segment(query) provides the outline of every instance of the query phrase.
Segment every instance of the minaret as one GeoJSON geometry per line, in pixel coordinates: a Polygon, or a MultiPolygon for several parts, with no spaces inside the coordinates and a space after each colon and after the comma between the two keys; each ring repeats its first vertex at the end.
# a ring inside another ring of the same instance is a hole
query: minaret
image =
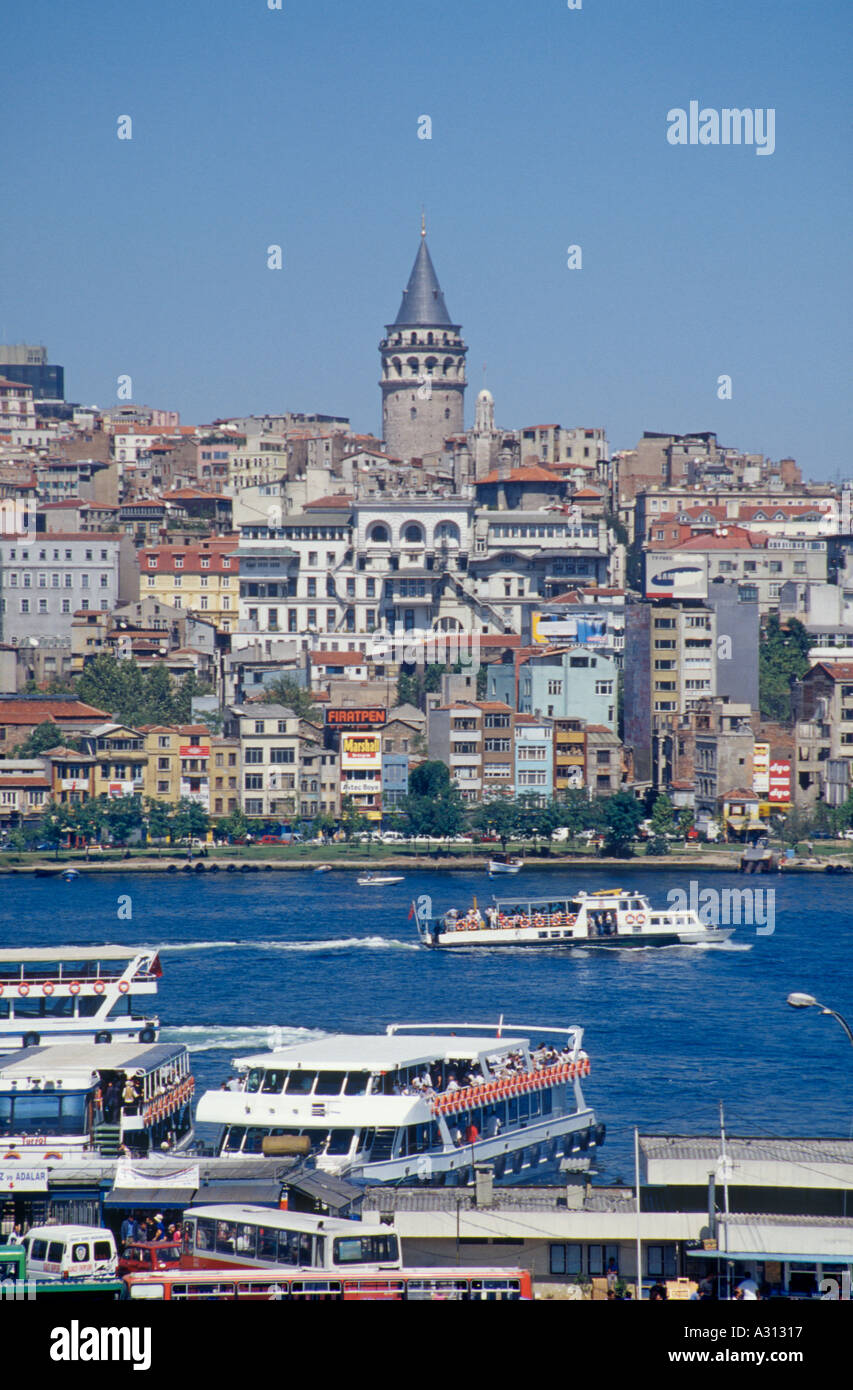
{"type": "Polygon", "coordinates": [[[426,243],[425,223],[422,217],[420,244],[395,322],[386,326],[386,336],[380,344],[382,367],[382,432],[388,452],[402,458],[435,456],[441,453],[447,436],[464,432],[465,357],[467,350],[460,333],[460,326],[451,322],[426,243]]]}

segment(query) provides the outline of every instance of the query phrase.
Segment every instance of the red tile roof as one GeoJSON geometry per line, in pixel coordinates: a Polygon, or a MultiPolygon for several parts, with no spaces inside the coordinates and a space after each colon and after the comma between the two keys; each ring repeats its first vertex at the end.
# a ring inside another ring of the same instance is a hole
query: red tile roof
{"type": "Polygon", "coordinates": [[[0,726],[18,726],[37,725],[44,722],[52,722],[60,726],[65,721],[97,720],[101,722],[112,717],[109,713],[73,699],[67,700],[46,698],[41,700],[32,700],[22,699],[0,700],[0,726]]]}
{"type": "Polygon", "coordinates": [[[339,665],[361,666],[367,664],[368,657],[363,653],[346,651],[334,652],[315,651],[309,653],[310,664],[318,666],[339,665]]]}
{"type": "Polygon", "coordinates": [[[511,470],[507,478],[502,479],[498,470],[493,471],[477,481],[477,486],[494,484],[502,481],[511,482],[551,482],[565,485],[565,480],[549,470],[537,464],[525,465],[511,470]]]}

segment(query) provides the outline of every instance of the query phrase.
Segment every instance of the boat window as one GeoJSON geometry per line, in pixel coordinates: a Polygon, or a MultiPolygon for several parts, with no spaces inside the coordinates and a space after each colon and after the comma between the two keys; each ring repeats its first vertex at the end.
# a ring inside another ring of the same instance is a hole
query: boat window
{"type": "Polygon", "coordinates": [[[20,963],[8,962],[0,962],[0,982],[5,983],[12,980],[19,980],[21,976],[22,967],[20,963]]]}
{"type": "Polygon", "coordinates": [[[345,1072],[320,1072],[314,1094],[328,1096],[339,1095],[345,1079],[345,1072]]]}
{"type": "Polygon", "coordinates": [[[371,1128],[360,1130],[356,1151],[358,1153],[371,1150],[375,1136],[375,1129],[371,1128]]]}
{"type": "Polygon", "coordinates": [[[10,1015],[10,1003],[8,1000],[0,999],[0,1018],[8,1018],[10,1015]]]}
{"type": "Polygon", "coordinates": [[[223,1151],[228,1152],[237,1152],[241,1150],[246,1131],[245,1127],[239,1126],[232,1126],[226,1130],[223,1146],[223,1151]]]}
{"type": "Polygon", "coordinates": [[[40,997],[14,999],[14,1016],[24,1018],[73,1017],[73,997],[58,998],[40,997]]]}
{"type": "Polygon", "coordinates": [[[348,1154],[351,1146],[354,1133],[354,1129],[341,1129],[339,1130],[332,1130],[327,1151],[330,1155],[343,1155],[348,1154]]]}
{"type": "Polygon", "coordinates": [[[540,1092],[534,1092],[529,1095],[530,1111],[531,1116],[537,1116],[540,1112],[540,1092]]]}
{"type": "Polygon", "coordinates": [[[81,995],[78,998],[78,1017],[91,1017],[97,1014],[103,1006],[104,1001],[102,996],[94,995],[81,995]]]}
{"type": "Polygon", "coordinates": [[[335,1239],[333,1243],[333,1262],[338,1265],[348,1265],[362,1263],[374,1263],[394,1261],[398,1259],[398,1246],[396,1236],[377,1236],[343,1237],[335,1239]]]}
{"type": "Polygon", "coordinates": [[[634,910],[643,909],[643,903],[641,899],[636,898],[632,900],[631,906],[634,910]]]}
{"type": "Polygon", "coordinates": [[[343,1094],[360,1096],[366,1094],[369,1075],[367,1072],[350,1072],[347,1076],[343,1094]]]}
{"type": "Polygon", "coordinates": [[[263,1093],[278,1094],[283,1090],[287,1074],[285,1071],[277,1070],[267,1070],[264,1074],[264,1079],[261,1089],[263,1093]]]}
{"type": "Polygon", "coordinates": [[[541,1093],[542,1109],[542,1115],[548,1115],[552,1113],[553,1105],[553,1094],[550,1088],[541,1093]]]}
{"type": "Polygon", "coordinates": [[[262,1144],[263,1140],[268,1134],[270,1130],[259,1127],[251,1127],[247,1129],[245,1141],[243,1147],[243,1152],[250,1153],[260,1154],[262,1150],[262,1144]]]}
{"type": "Polygon", "coordinates": [[[264,1072],[263,1068],[253,1068],[249,1071],[246,1083],[245,1090],[253,1093],[259,1091],[263,1080],[264,1072]]]}
{"type": "Polygon", "coordinates": [[[51,1091],[19,1093],[0,1097],[0,1133],[72,1135],[85,1133],[85,1093],[59,1093],[51,1091]]]}
{"type": "Polygon", "coordinates": [[[286,1088],[286,1094],[299,1094],[306,1095],[311,1092],[317,1075],[315,1071],[290,1071],[286,1088]]]}

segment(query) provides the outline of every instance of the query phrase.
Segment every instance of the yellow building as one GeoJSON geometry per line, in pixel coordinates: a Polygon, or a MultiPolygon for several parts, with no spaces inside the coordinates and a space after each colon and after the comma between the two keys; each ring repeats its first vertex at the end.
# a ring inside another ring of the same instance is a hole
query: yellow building
{"type": "Polygon", "coordinates": [[[140,550],[140,599],[151,597],[176,608],[190,611],[214,623],[219,631],[226,633],[236,630],[238,613],[238,565],[235,553],[239,537],[233,536],[178,544],[168,544],[145,547],[140,550]]]}
{"type": "Polygon", "coordinates": [[[145,726],[141,731],[148,760],[144,788],[146,796],[175,805],[183,798],[198,802],[206,812],[210,810],[210,786],[211,734],[205,725],[185,726],[145,726]]]}

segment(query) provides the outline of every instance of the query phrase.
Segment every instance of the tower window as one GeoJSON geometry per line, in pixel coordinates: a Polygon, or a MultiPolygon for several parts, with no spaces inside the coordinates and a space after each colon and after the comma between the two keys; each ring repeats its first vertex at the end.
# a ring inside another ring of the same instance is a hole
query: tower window
{"type": "Polygon", "coordinates": [[[411,420],[415,420],[417,415],[417,409],[413,406],[410,411],[410,416],[411,420]]]}
{"type": "Polygon", "coordinates": [[[444,418],[447,420],[451,419],[450,418],[450,409],[446,408],[444,414],[444,418]]]}

